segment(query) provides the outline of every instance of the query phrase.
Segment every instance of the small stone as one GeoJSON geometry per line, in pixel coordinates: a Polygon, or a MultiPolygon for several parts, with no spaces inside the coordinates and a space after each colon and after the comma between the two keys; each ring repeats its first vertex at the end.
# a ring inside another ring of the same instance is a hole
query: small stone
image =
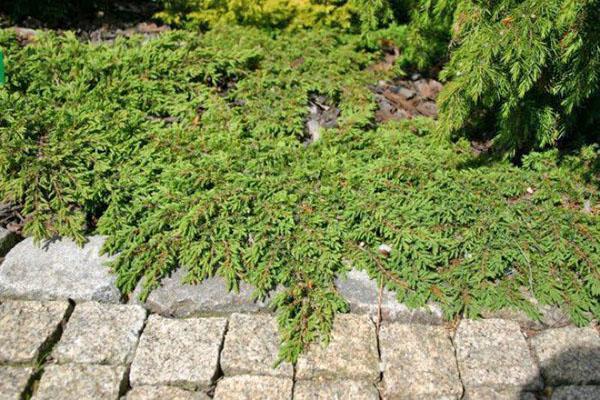
{"type": "Polygon", "coordinates": [[[252,374],[288,377],[293,377],[293,366],[288,363],[281,363],[277,368],[273,368],[277,360],[280,342],[277,323],[274,317],[270,315],[252,314],[233,314],[230,319],[223,350],[221,354],[221,367],[225,376],[252,374]]]}
{"type": "Polygon", "coordinates": [[[34,369],[27,367],[20,367],[0,366],[0,399],[7,400],[20,400],[27,386],[34,369]]]}
{"type": "Polygon", "coordinates": [[[226,377],[219,381],[216,388],[214,398],[216,400],[250,400],[257,399],[280,400],[290,400],[292,397],[293,379],[262,376],[240,375],[242,376],[226,377]]]}
{"type": "Polygon", "coordinates": [[[0,363],[31,363],[37,360],[41,350],[45,347],[52,337],[59,332],[60,326],[70,307],[68,301],[45,302],[23,301],[11,301],[0,304],[0,363]]]}
{"type": "Polygon", "coordinates": [[[14,233],[3,228],[0,228],[0,258],[6,255],[12,247],[14,247],[18,242],[18,235],[14,233]]]}
{"type": "Polygon", "coordinates": [[[75,309],[71,316],[59,343],[54,347],[53,356],[60,364],[69,362],[120,365],[129,364],[132,360],[136,345],[146,317],[146,312],[141,306],[119,305],[112,305],[93,302],[84,302],[76,305],[75,309]]]}
{"type": "Polygon", "coordinates": [[[564,387],[559,387],[554,390],[551,397],[551,400],[596,400],[600,399],[600,386],[562,386],[564,387]]]}
{"type": "Polygon", "coordinates": [[[216,376],[218,368],[219,353],[223,340],[227,321],[222,318],[196,318],[177,320],[151,315],[141,337],[131,369],[130,377],[132,386],[151,385],[158,385],[178,386],[194,390],[208,387],[216,376]]]}
{"type": "Polygon", "coordinates": [[[596,384],[600,383],[600,336],[594,328],[565,327],[556,329],[549,329],[532,338],[531,343],[540,363],[543,376],[547,385],[568,385],[592,383],[596,384]]]}
{"type": "Polygon", "coordinates": [[[314,380],[310,381],[297,381],[294,388],[294,400],[331,399],[374,400],[379,400],[379,394],[373,383],[361,381],[343,380],[314,380]]]}
{"type": "Polygon", "coordinates": [[[321,343],[313,343],[305,353],[300,355],[297,365],[296,378],[301,380],[306,379],[324,378],[331,379],[348,379],[365,380],[371,382],[377,382],[379,375],[379,365],[377,347],[377,341],[375,333],[375,327],[368,317],[364,316],[348,314],[342,314],[335,318],[329,344],[325,346],[321,343]]]}
{"type": "Polygon", "coordinates": [[[496,319],[477,320],[462,320],[459,326],[454,341],[457,351],[457,357],[463,383],[466,389],[481,387],[486,387],[499,389],[520,388],[527,390],[536,390],[541,387],[539,371],[530,353],[525,339],[516,322],[496,319]]]}
{"type": "MultiPolygon", "coordinates": [[[[222,277],[216,276],[205,280],[197,285],[183,284],[182,280],[185,275],[184,269],[179,269],[169,277],[162,280],[161,286],[151,292],[144,306],[154,313],[168,316],[184,318],[191,316],[218,316],[230,314],[234,312],[256,312],[268,309],[268,302],[254,300],[252,296],[254,290],[250,284],[240,282],[239,293],[228,291],[226,282],[222,277]]],[[[133,295],[132,302],[138,302],[137,297],[141,289],[140,284],[133,295]]]]}
{"type": "Polygon", "coordinates": [[[71,299],[77,301],[94,300],[94,301],[118,303],[121,295],[115,285],[116,276],[111,273],[105,264],[109,261],[109,257],[99,255],[105,239],[99,236],[90,237],[83,249],[70,239],[46,241],[40,247],[34,243],[32,238],[28,238],[19,243],[8,253],[0,270],[0,297],[16,298],[38,300],[71,299]]]}
{"type": "MultiPolygon", "coordinates": [[[[353,269],[344,276],[337,278],[335,284],[339,292],[345,299],[349,303],[351,312],[359,314],[367,314],[375,321],[377,320],[379,307],[379,289],[376,281],[370,278],[366,272],[361,270],[353,269]]],[[[411,309],[404,304],[398,302],[395,293],[384,288],[381,301],[381,315],[383,321],[391,321],[405,323],[430,324],[437,325],[443,323],[443,315],[441,309],[435,305],[430,305],[420,308],[411,309]]]]}
{"type": "Polygon", "coordinates": [[[536,400],[536,396],[532,393],[523,391],[517,388],[499,389],[481,387],[477,388],[473,388],[466,391],[463,400],[536,400]]]}
{"type": "Polygon", "coordinates": [[[405,399],[436,398],[459,399],[462,395],[462,385],[460,380],[452,343],[448,334],[444,328],[440,327],[424,325],[406,325],[395,323],[382,325],[380,333],[380,345],[382,361],[384,366],[383,379],[386,399],[405,399]]]}
{"type": "Polygon", "coordinates": [[[127,395],[127,400],[202,400],[210,400],[209,396],[202,392],[193,392],[174,387],[164,386],[140,386],[132,389],[127,395]]]}
{"type": "Polygon", "coordinates": [[[103,400],[105,399],[116,400],[125,389],[126,385],[126,367],[117,367],[96,365],[76,364],[67,364],[65,365],[51,365],[46,367],[43,374],[38,388],[32,400],[71,400],[92,399],[103,400]]]}

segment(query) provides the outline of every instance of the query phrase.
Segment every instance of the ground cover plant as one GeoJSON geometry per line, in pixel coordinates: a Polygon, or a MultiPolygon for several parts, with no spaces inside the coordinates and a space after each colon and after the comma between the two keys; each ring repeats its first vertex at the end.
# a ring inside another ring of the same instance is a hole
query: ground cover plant
{"type": "Polygon", "coordinates": [[[376,103],[370,85],[398,71],[370,67],[383,56],[369,37],[319,29],[292,33],[275,33],[248,27],[218,27],[204,34],[176,30],[152,40],[120,38],[113,44],[85,44],[72,35],[40,34],[32,44],[21,46],[11,30],[0,31],[0,45],[7,53],[7,84],[0,89],[0,198],[20,205],[25,218],[24,233],[39,239],[61,234],[83,242],[87,233],[107,234],[106,250],[120,255],[112,265],[122,290],[129,293],[142,280],[145,294],[177,267],[187,270],[186,282],[194,284],[214,274],[225,277],[234,291],[241,280],[253,284],[261,297],[281,285],[284,289],[272,299],[283,335],[281,358],[294,360],[309,342],[326,336],[335,314],[348,308],[334,287],[334,278],[353,267],[365,269],[373,277],[398,293],[398,299],[415,307],[436,300],[449,318],[460,315],[475,316],[486,310],[514,307],[535,315],[530,294],[544,304],[560,304],[578,324],[600,317],[600,235],[596,147],[582,147],[569,155],[556,149],[524,155],[521,166],[475,155],[468,140],[451,141],[433,134],[437,124],[430,119],[375,124],[376,103]],[[336,126],[322,131],[320,140],[307,144],[306,122],[309,100],[318,94],[341,110],[336,126]],[[380,253],[380,245],[388,245],[392,251],[380,253]]]}

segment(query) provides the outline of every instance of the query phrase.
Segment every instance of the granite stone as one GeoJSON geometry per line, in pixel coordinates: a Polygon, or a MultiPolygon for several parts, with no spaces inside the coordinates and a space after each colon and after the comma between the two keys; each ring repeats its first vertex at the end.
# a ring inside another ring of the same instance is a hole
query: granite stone
{"type": "Polygon", "coordinates": [[[313,343],[299,358],[297,363],[296,378],[302,380],[319,378],[364,380],[370,382],[378,381],[379,374],[379,365],[375,327],[372,321],[366,315],[342,314],[335,317],[329,345],[325,346],[320,343],[313,343]]]}
{"type": "Polygon", "coordinates": [[[223,350],[221,354],[221,367],[225,376],[252,374],[250,375],[266,375],[286,377],[292,378],[293,374],[293,368],[291,364],[286,362],[274,367],[278,359],[280,341],[278,331],[277,321],[272,315],[262,314],[237,314],[231,314],[223,350]]]}
{"type": "Polygon", "coordinates": [[[128,392],[126,399],[129,400],[209,400],[210,398],[208,395],[202,392],[194,392],[181,389],[181,388],[165,386],[140,386],[134,388],[128,392]]]}
{"type": "Polygon", "coordinates": [[[541,387],[538,367],[530,353],[527,344],[517,322],[495,319],[479,320],[475,321],[466,319],[461,321],[454,339],[459,367],[463,383],[466,389],[481,387],[500,389],[519,388],[529,390],[535,390],[541,387]]]}
{"type": "Polygon", "coordinates": [[[454,349],[448,331],[442,327],[423,325],[410,325],[395,323],[382,325],[380,333],[380,349],[384,369],[383,374],[383,385],[386,399],[411,399],[436,398],[459,399],[462,395],[463,390],[454,353],[454,349]]]}
{"type": "Polygon", "coordinates": [[[146,312],[142,307],[131,305],[112,305],[94,302],[77,303],[59,343],[54,347],[53,356],[59,363],[66,363],[70,362],[118,365],[125,365],[132,361],[137,342],[146,317],[146,312]]]}
{"type": "Polygon", "coordinates": [[[99,236],[89,237],[87,242],[82,248],[70,239],[60,239],[42,242],[41,246],[34,243],[33,238],[27,238],[15,246],[7,255],[0,269],[0,297],[39,300],[70,299],[77,301],[90,300],[113,303],[119,303],[121,294],[115,285],[116,275],[111,274],[106,265],[110,258],[99,254],[105,238],[99,236]]]}
{"type": "Polygon", "coordinates": [[[67,364],[63,365],[51,365],[46,367],[40,381],[39,386],[33,397],[34,400],[79,400],[83,399],[106,400],[117,400],[124,391],[126,386],[126,368],[109,366],[78,364],[67,364]]]}
{"type": "MultiPolygon", "coordinates": [[[[366,272],[359,270],[353,269],[345,275],[341,276],[336,279],[335,284],[339,292],[349,304],[352,313],[365,314],[370,316],[373,320],[377,320],[379,307],[379,288],[376,281],[370,278],[366,272]]],[[[381,317],[383,321],[392,321],[406,323],[433,324],[436,325],[443,323],[443,315],[441,309],[436,305],[432,304],[419,308],[411,308],[397,301],[396,293],[384,288],[382,292],[381,307],[381,317]]]]}
{"type": "MultiPolygon", "coordinates": [[[[262,301],[253,299],[254,288],[250,285],[242,281],[239,286],[239,292],[228,291],[226,281],[218,276],[209,278],[196,285],[181,283],[186,273],[184,269],[179,269],[170,276],[163,279],[159,287],[151,292],[143,305],[152,312],[165,316],[174,317],[207,316],[220,316],[238,312],[256,312],[268,309],[268,301],[262,301]]],[[[142,283],[140,283],[132,295],[130,302],[140,305],[139,296],[141,289],[142,283]]]]}
{"type": "Polygon", "coordinates": [[[29,367],[22,367],[0,366],[0,399],[7,400],[20,400],[27,387],[28,383],[33,372],[33,369],[29,367]]]}
{"type": "Polygon", "coordinates": [[[253,400],[257,399],[270,400],[292,400],[292,395],[293,381],[289,378],[285,378],[266,376],[240,375],[241,376],[226,377],[219,381],[216,388],[214,398],[216,400],[253,400]]]}
{"type": "Polygon", "coordinates": [[[218,370],[219,352],[221,348],[225,331],[227,320],[220,318],[210,318],[170,319],[155,315],[151,315],[148,320],[139,343],[131,369],[130,377],[132,386],[152,385],[157,386],[177,386],[193,390],[205,388],[211,384],[216,376],[218,370]]]}
{"type": "Polygon", "coordinates": [[[70,304],[66,301],[41,302],[16,300],[18,301],[6,301],[0,305],[0,363],[32,363],[37,360],[40,352],[59,331],[62,321],[70,310],[70,304]]]}
{"type": "Polygon", "coordinates": [[[312,380],[308,381],[297,381],[294,387],[294,400],[327,400],[332,399],[373,400],[379,400],[379,394],[373,383],[363,381],[343,380],[312,380]]]}
{"type": "Polygon", "coordinates": [[[552,393],[551,400],[596,400],[600,399],[600,386],[562,386],[554,389],[552,393]]]}
{"type": "Polygon", "coordinates": [[[565,385],[588,384],[600,384],[600,336],[594,328],[563,327],[565,328],[548,329],[535,336],[530,341],[540,364],[545,383],[552,386],[565,385]]]}

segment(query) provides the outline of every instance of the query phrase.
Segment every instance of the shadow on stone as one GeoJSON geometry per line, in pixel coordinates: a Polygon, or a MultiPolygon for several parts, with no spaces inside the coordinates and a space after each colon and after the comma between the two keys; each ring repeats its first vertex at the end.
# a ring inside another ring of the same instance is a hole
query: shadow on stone
{"type": "MultiPolygon", "coordinates": [[[[517,399],[522,400],[595,400],[600,399],[600,335],[595,331],[596,336],[595,344],[569,346],[569,343],[563,343],[568,348],[558,354],[550,355],[552,351],[544,348],[538,343],[537,348],[532,346],[540,364],[540,376],[536,379],[541,379],[544,385],[544,389],[533,394],[524,389],[519,391],[517,399]]],[[[588,331],[594,331],[591,327],[588,331]]]]}

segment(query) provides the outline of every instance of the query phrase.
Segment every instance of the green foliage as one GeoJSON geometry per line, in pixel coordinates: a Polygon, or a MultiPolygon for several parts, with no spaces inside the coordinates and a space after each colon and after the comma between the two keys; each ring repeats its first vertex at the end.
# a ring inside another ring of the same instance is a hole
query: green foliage
{"type": "Polygon", "coordinates": [[[394,12],[399,12],[399,6],[392,7],[388,0],[224,0],[165,0],[163,4],[165,9],[156,15],[168,24],[198,28],[206,30],[217,26],[231,24],[247,25],[264,28],[285,28],[289,29],[310,28],[317,26],[335,27],[347,30],[371,30],[391,22],[394,18],[394,12]]]}
{"type": "Polygon", "coordinates": [[[234,291],[241,280],[254,285],[260,298],[279,285],[284,289],[271,303],[277,312],[283,340],[281,358],[294,360],[310,341],[326,338],[335,314],[348,308],[334,286],[334,277],[356,265],[398,292],[398,299],[414,306],[437,300],[449,318],[463,313],[472,317],[489,308],[516,307],[534,313],[526,293],[534,294],[542,303],[561,304],[578,324],[600,316],[600,227],[598,214],[581,210],[586,200],[596,212],[600,199],[592,172],[597,149],[587,147],[582,155],[564,157],[555,152],[531,153],[520,169],[504,161],[478,166],[466,140],[453,144],[430,135],[434,123],[422,120],[401,124],[389,123],[374,129],[375,102],[367,85],[385,76],[366,69],[382,55],[365,50],[364,37],[317,30],[274,36],[259,29],[231,27],[214,29],[203,35],[174,31],[149,41],[136,37],[99,45],[82,43],[71,35],[42,34],[32,45],[20,48],[11,33],[0,32],[0,46],[7,49],[7,83],[0,91],[0,198],[24,205],[25,232],[38,238],[59,234],[80,238],[91,232],[109,235],[105,250],[119,254],[113,265],[120,288],[129,293],[141,279],[146,293],[177,267],[187,270],[186,282],[194,284],[212,275],[224,276],[234,291]],[[314,93],[325,95],[342,110],[337,127],[323,131],[321,140],[309,146],[302,145],[308,101],[314,93]],[[383,242],[393,247],[389,258],[376,251],[383,242]]]}
{"type": "Polygon", "coordinates": [[[586,136],[597,139],[599,131],[597,127],[600,90],[600,3],[596,0],[542,1],[538,0],[485,2],[469,0],[423,0],[408,41],[415,45],[407,55],[422,66],[439,60],[442,48],[451,36],[450,59],[441,76],[449,82],[439,100],[441,111],[440,131],[447,134],[464,134],[464,128],[474,124],[478,128],[491,130],[498,147],[508,150],[513,154],[521,154],[532,149],[555,146],[561,140],[569,140],[586,136]],[[486,117],[494,121],[494,128],[484,125],[486,117]],[[433,44],[428,51],[423,51],[429,44],[433,44]]]}

